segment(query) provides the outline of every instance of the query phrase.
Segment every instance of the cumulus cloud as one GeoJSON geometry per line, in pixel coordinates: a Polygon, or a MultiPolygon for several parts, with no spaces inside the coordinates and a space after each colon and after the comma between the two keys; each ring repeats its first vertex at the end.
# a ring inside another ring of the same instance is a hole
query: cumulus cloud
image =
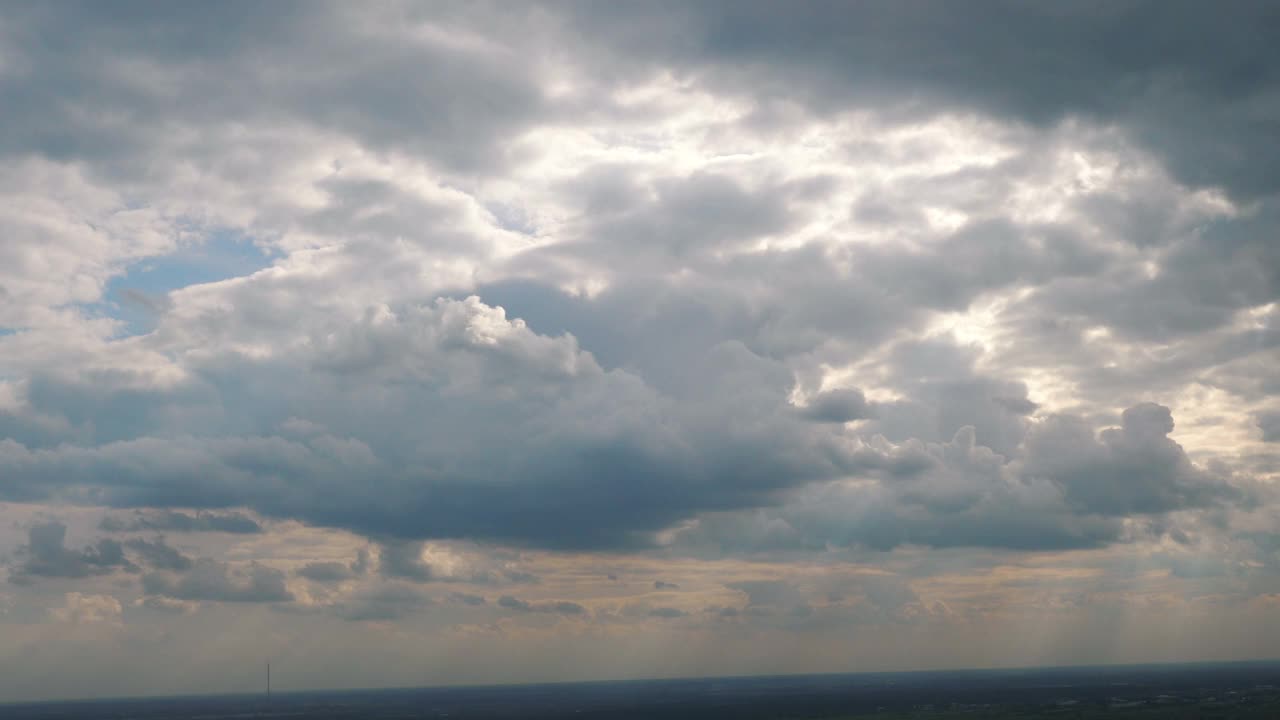
{"type": "Polygon", "coordinates": [[[115,573],[145,570],[136,615],[193,614],[201,602],[289,602],[316,621],[410,622],[427,635],[464,617],[522,614],[530,625],[555,626],[554,615],[657,628],[659,619],[818,633],[847,624],[948,618],[952,602],[908,575],[948,574],[961,604],[998,609],[1009,600],[956,589],[1001,557],[1063,573],[1113,573],[1126,542],[1186,598],[1274,595],[1280,331],[1280,181],[1272,119],[1279,98],[1270,7],[1239,1],[1225,11],[1184,2],[1078,6],[808,3],[803,9],[758,1],[697,3],[424,6],[240,5],[103,8],[79,4],[0,8],[0,104],[8,110],[0,151],[0,500],[23,512],[84,513],[114,536],[69,548],[62,523],[35,521],[7,561],[18,613],[54,578],[82,591],[51,619],[119,616],[99,594],[115,573]],[[826,562],[863,563],[855,582],[801,577],[826,562]],[[707,563],[707,580],[688,579],[687,554],[707,563]],[[653,607],[645,598],[665,594],[688,605],[653,607]],[[424,589],[449,582],[438,607],[424,589]]]}
{"type": "Polygon", "coordinates": [[[862,546],[884,550],[906,544],[939,547],[990,547],[1045,550],[1102,546],[1126,539],[1125,517],[1157,517],[1177,511],[1249,502],[1248,494],[1226,479],[1194,464],[1168,435],[1174,427],[1169,408],[1147,402],[1122,413],[1122,426],[1098,431],[1079,417],[1055,415],[1033,424],[1012,457],[1007,458],[978,443],[973,427],[962,427],[948,443],[871,443],[859,456],[869,480],[819,484],[800,491],[774,511],[706,517],[680,533],[675,543],[694,549],[708,545],[730,552],[815,549],[830,546],[862,546]]]}
{"type": "MultiPolygon", "coordinates": [[[[651,534],[706,506],[752,504],[789,485],[836,472],[838,449],[832,438],[776,411],[785,405],[786,369],[730,342],[703,359],[725,371],[708,391],[718,394],[751,388],[735,401],[774,416],[765,427],[726,427],[703,413],[674,406],[630,373],[605,371],[568,336],[546,337],[474,298],[394,311],[375,310],[326,340],[323,350],[292,365],[293,383],[242,389],[260,396],[273,388],[291,393],[314,382],[312,396],[327,399],[316,409],[332,432],[367,433],[369,425],[356,417],[379,418],[386,432],[377,439],[329,434],[296,439],[268,435],[170,439],[147,437],[96,446],[31,449],[9,441],[0,446],[0,463],[13,479],[8,495],[36,492],[72,500],[89,486],[105,492],[114,504],[151,506],[180,498],[183,505],[249,505],[265,515],[292,517],[363,532],[405,537],[481,538],[554,547],[645,545],[651,534]],[[483,429],[499,419],[517,429],[497,453],[483,429]],[[361,390],[392,379],[402,384],[399,400],[361,390]],[[674,429],[679,424],[703,441],[691,449],[674,429]],[[438,471],[406,461],[413,456],[439,458],[438,471]],[[294,482],[325,490],[298,494],[279,491],[294,482]],[[379,489],[371,493],[344,481],[355,474],[379,489]],[[426,405],[437,409],[429,418],[415,414],[426,405]]],[[[383,565],[391,572],[424,580],[430,571],[411,563],[411,547],[390,546],[383,565]]],[[[265,368],[238,367],[241,381],[265,368]]]]}
{"type": "Polygon", "coordinates": [[[1092,429],[1073,418],[1061,417],[1050,418],[1035,428],[1027,437],[1025,457],[1018,470],[1027,479],[1048,478],[1063,490],[1066,502],[1084,512],[1116,516],[1157,513],[1205,505],[1240,498],[1240,491],[1225,481],[1195,466],[1186,455],[1182,447],[1167,436],[1175,427],[1169,408],[1152,403],[1143,403],[1123,411],[1121,427],[1105,429],[1095,437],[1092,429]]]}
{"type": "Polygon", "coordinates": [[[232,568],[229,564],[208,558],[199,558],[194,561],[188,571],[179,575],[161,572],[148,573],[142,577],[143,588],[148,594],[168,597],[177,600],[234,602],[285,602],[294,600],[294,595],[286,586],[284,574],[280,571],[255,562],[247,568],[232,568]]]}
{"type": "Polygon", "coordinates": [[[28,542],[17,550],[18,563],[10,568],[10,581],[21,583],[29,583],[39,578],[79,578],[110,573],[120,570],[133,571],[138,569],[126,556],[123,545],[106,537],[80,550],[67,548],[65,542],[67,526],[57,521],[49,521],[33,525],[27,530],[28,542]]]}
{"type": "Polygon", "coordinates": [[[104,623],[111,624],[120,624],[123,610],[119,601],[112,596],[97,594],[83,594],[79,592],[67,592],[64,597],[64,606],[50,609],[49,614],[52,618],[60,622],[76,624],[104,623]]]}

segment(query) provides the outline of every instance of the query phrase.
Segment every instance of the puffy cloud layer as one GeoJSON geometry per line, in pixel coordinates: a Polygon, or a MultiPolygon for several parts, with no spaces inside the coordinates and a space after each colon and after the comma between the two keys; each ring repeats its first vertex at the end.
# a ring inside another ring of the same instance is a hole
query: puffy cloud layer
{"type": "Polygon", "coordinates": [[[747,391],[734,402],[749,403],[761,414],[761,427],[723,428],[702,409],[687,409],[658,394],[632,373],[604,370],[568,336],[548,338],[474,298],[365,314],[351,325],[309,338],[299,352],[256,361],[233,357],[211,361],[206,378],[193,378],[192,393],[215,392],[229,411],[221,421],[248,434],[199,437],[166,433],[100,444],[31,449],[8,440],[3,454],[8,496],[77,499],[91,488],[101,502],[122,506],[249,506],[269,516],[299,518],[374,535],[495,539],[555,546],[614,545],[639,542],[633,534],[660,530],[699,508],[758,502],[780,487],[836,473],[840,456],[834,438],[814,433],[788,415],[781,369],[730,343],[713,351],[720,369],[737,371],[717,382],[747,391]],[[298,414],[323,432],[287,432],[298,414]],[[282,414],[268,418],[257,404],[238,412],[235,403],[274,404],[282,414]],[[269,379],[289,375],[288,384],[269,379]]]}
{"type": "MultiPolygon", "coordinates": [[[[473,539],[557,548],[643,547],[699,515],[784,506],[792,496],[870,488],[896,507],[918,501],[879,477],[899,462],[931,496],[971,498],[966,476],[1001,477],[991,513],[1043,502],[1023,495],[1060,494],[1049,546],[1119,540],[1118,520],[1244,498],[1187,456],[1135,400],[1179,393],[1192,380],[1238,394],[1272,346],[1276,266],[1251,217],[1266,214],[1265,184],[1187,178],[1177,157],[1143,152],[1163,132],[1109,84],[1039,99],[1016,76],[983,74],[1000,47],[964,21],[939,36],[897,10],[812,8],[802,13],[747,6],[645,12],[655,23],[685,28],[658,41],[603,20],[637,8],[538,10],[516,49],[607,25],[611,44],[584,40],[574,55],[513,64],[513,26],[478,8],[433,16],[384,8],[353,27],[345,9],[246,9],[232,40],[179,13],[91,19],[89,11],[16,9],[5,89],[30,117],[10,139],[13,223],[10,334],[0,462],[5,499],[155,508],[105,529],[252,532],[256,522],[241,515],[165,509],[238,507],[381,538],[473,539]],[[120,314],[138,261],[223,242],[230,231],[264,249],[257,273],[196,285],[172,276],[148,305],[150,331],[121,335],[120,314]],[[932,38],[968,59],[951,80],[974,89],[965,104],[901,52],[912,44],[852,42],[881,23],[905,38],[932,38]],[[138,124],[170,123],[171,131],[143,135],[51,105],[34,83],[76,89],[77,102],[126,103],[138,124]],[[34,41],[55,26],[113,60],[93,68],[34,41]],[[312,73],[309,56],[374,44],[380,49],[341,75],[312,73]],[[380,96],[408,67],[464,57],[473,79],[436,74],[380,96]],[[410,128],[415,99],[441,95],[466,123],[410,128]],[[762,102],[738,82],[747,66],[786,86],[794,107],[762,102]],[[224,87],[209,78],[233,74],[251,47],[264,52],[250,82],[224,87]],[[212,161],[235,127],[241,131],[242,166],[212,161]],[[989,467],[954,471],[923,448],[937,446],[989,467]],[[1119,428],[1094,437],[1100,414],[1130,406],[1119,428]],[[260,138],[289,130],[313,142],[271,146],[260,138]],[[1044,414],[1063,407],[1068,387],[1082,400],[1071,419],[1044,414]],[[839,70],[825,61],[848,54],[879,60],[839,70]],[[1211,251],[1231,253],[1220,273],[1200,272],[1211,251]],[[814,134],[807,147],[777,134],[783,126],[814,134]],[[110,28],[128,28],[152,39],[130,44],[110,28]],[[903,88],[923,103],[909,112],[898,106],[903,88]],[[170,158],[146,171],[133,157],[170,158]],[[625,72],[610,52],[641,61],[625,72]],[[574,124],[567,108],[597,108],[574,124]],[[1121,384],[1123,406],[1104,404],[1121,384]],[[224,102],[190,104],[192,92],[224,102]],[[1150,390],[1131,373],[1150,370],[1150,390]],[[38,249],[67,249],[68,262],[38,249]]],[[[1188,58],[1157,67],[1141,52],[1111,68],[1071,52],[1076,34],[1126,29],[1136,16],[1100,10],[1057,14],[992,7],[1056,49],[1041,58],[1089,74],[1119,73],[1164,101],[1180,102],[1229,68],[1213,64],[1201,83],[1162,85],[1188,58]]],[[[394,542],[383,558],[384,574],[426,580],[428,568],[398,561],[394,542]]],[[[925,515],[937,544],[976,542],[925,515]]],[[[1241,83],[1239,99],[1270,96],[1266,82],[1241,83]]],[[[930,496],[912,514],[946,507],[930,496]]]]}
{"type": "Polygon", "coordinates": [[[1085,6],[807,3],[440,5],[221,4],[209,7],[10,6],[0,11],[0,104],[11,109],[0,144],[0,506],[15,518],[0,535],[18,618],[42,601],[67,625],[114,627],[178,617],[195,625],[224,602],[307,621],[446,628],[464,638],[574,637],[587,624],[806,633],[847,625],[946,623],[1037,603],[1030,594],[983,595],[996,556],[1042,564],[1046,608],[1131,607],[1176,596],[1261,603],[1278,592],[1275,482],[1280,476],[1280,256],[1272,237],[1279,210],[1276,54],[1265,33],[1275,8],[1242,0],[1223,10],[1182,2],[1085,6]],[[795,578],[796,567],[862,562],[856,579],[795,578]],[[1124,554],[1141,554],[1144,587],[1122,584],[1124,554]],[[1092,599],[1057,588],[1062,578],[1089,579],[1092,599]],[[681,563],[717,563],[701,579],[681,563]]]}
{"type": "Polygon", "coordinates": [[[1121,427],[1096,432],[1078,417],[1054,414],[1034,424],[1009,459],[980,444],[972,426],[965,426],[947,444],[911,441],[895,448],[883,442],[858,454],[883,480],[856,480],[806,487],[781,506],[758,514],[712,516],[682,531],[679,542],[698,548],[707,544],[733,552],[859,545],[888,550],[903,543],[939,547],[966,546],[1035,550],[1097,547],[1149,532],[1164,533],[1165,525],[1137,526],[1134,521],[1156,519],[1176,511],[1246,504],[1251,500],[1245,490],[1192,464],[1180,446],[1167,437],[1174,427],[1167,407],[1148,403],[1124,410],[1121,427]]]}

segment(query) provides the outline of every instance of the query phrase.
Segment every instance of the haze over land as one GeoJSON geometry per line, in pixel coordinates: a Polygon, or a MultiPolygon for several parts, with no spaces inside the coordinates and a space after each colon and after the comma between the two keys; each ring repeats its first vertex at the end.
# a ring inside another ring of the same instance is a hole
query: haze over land
{"type": "Polygon", "coordinates": [[[6,3],[0,10],[0,687],[0,699],[258,690],[267,657],[279,689],[1271,657],[1280,652],[1280,125],[1276,3],[736,2],[678,3],[6,3]]]}

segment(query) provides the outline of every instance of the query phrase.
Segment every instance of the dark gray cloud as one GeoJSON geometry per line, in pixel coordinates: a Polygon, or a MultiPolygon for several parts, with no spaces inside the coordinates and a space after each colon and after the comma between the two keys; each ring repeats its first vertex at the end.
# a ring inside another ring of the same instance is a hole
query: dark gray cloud
{"type": "MultiPolygon", "coordinates": [[[[222,391],[225,407],[253,407],[282,390],[280,409],[311,405],[311,416],[336,433],[296,439],[274,435],[209,438],[144,438],[90,447],[35,452],[6,445],[0,463],[14,470],[8,492],[66,489],[70,499],[84,486],[109,487],[107,502],[117,505],[248,506],[267,516],[292,517],[380,536],[488,539],[553,547],[624,547],[650,544],[652,534],[703,508],[753,505],[790,486],[839,473],[841,451],[829,433],[791,416],[787,397],[792,375],[782,363],[755,354],[737,342],[722,343],[699,357],[695,375],[706,378],[685,408],[657,394],[632,373],[604,371],[568,337],[542,337],[474,300],[407,310],[394,325],[371,318],[348,330],[353,334],[297,366],[210,368],[206,381],[228,372],[222,391]],[[522,430],[497,453],[481,430],[499,419],[522,430]],[[392,377],[404,378],[399,401],[353,389],[392,377]],[[408,459],[416,454],[441,458],[440,470],[422,474],[408,459]],[[757,425],[726,426],[718,420],[725,412],[761,417],[757,425]],[[362,476],[393,495],[367,492],[346,480],[362,476]],[[294,482],[326,490],[306,493],[280,492],[294,482]],[[296,394],[311,382],[319,405],[296,394]],[[369,419],[381,417],[382,435],[369,436],[369,419]],[[463,380],[441,386],[452,366],[463,380]],[[436,406],[438,413],[424,419],[415,409],[436,406]],[[420,365],[430,355],[440,362],[420,365]],[[498,332],[492,341],[480,333],[498,332]]],[[[425,580],[431,576],[410,545],[389,544],[382,566],[391,576],[425,580]]]]}
{"type": "Polygon", "coordinates": [[[47,521],[32,526],[27,530],[28,542],[16,550],[17,561],[10,569],[10,581],[21,584],[29,583],[39,578],[79,578],[110,573],[121,570],[134,571],[138,568],[127,558],[122,545],[115,540],[104,538],[79,550],[67,548],[65,542],[67,528],[63,523],[56,521],[47,521]]]}
{"type": "Polygon", "coordinates": [[[666,66],[720,89],[754,98],[781,97],[799,101],[820,112],[836,112],[850,106],[888,107],[909,117],[970,109],[1038,125],[1049,125],[1074,116],[1122,126],[1145,146],[1162,155],[1179,177],[1188,183],[1223,185],[1242,196],[1254,197],[1280,190],[1280,176],[1271,170],[1280,144],[1265,120],[1280,93],[1279,58],[1265,29],[1278,20],[1273,3],[1239,0],[1214,9],[1195,2],[1088,3],[1063,6],[993,1],[974,7],[941,2],[869,3],[815,2],[800,8],[760,2],[577,5],[573,18],[597,44],[597,62],[612,62],[614,71],[640,75],[666,66]]]}
{"type": "Polygon", "coordinates": [[[1123,411],[1121,427],[1105,429],[1096,438],[1091,428],[1076,418],[1051,417],[1035,428],[1027,437],[1025,456],[1018,471],[1029,479],[1048,478],[1064,491],[1066,501],[1081,512],[1115,516],[1158,513],[1187,508],[1202,507],[1218,502],[1242,499],[1242,491],[1193,464],[1179,445],[1167,436],[1175,426],[1169,408],[1152,403],[1144,403],[1123,411]]]}
{"type": "Polygon", "coordinates": [[[1260,413],[1256,416],[1256,423],[1262,432],[1262,437],[1264,442],[1280,442],[1280,412],[1266,412],[1260,413]]]}
{"type": "Polygon", "coordinates": [[[534,613],[546,613],[570,616],[578,616],[587,614],[587,609],[582,605],[569,601],[556,601],[534,602],[526,601],[510,595],[501,595],[496,602],[498,607],[519,612],[534,613]]]}
{"type": "MultiPolygon", "coordinates": [[[[501,141],[548,112],[532,66],[497,43],[450,43],[448,38],[485,19],[454,11],[428,19],[421,10],[388,14],[372,38],[354,30],[355,19],[337,6],[231,4],[215,9],[157,8],[141,2],[107,13],[90,3],[52,7],[15,6],[5,10],[8,51],[40,73],[6,73],[0,85],[0,103],[24,109],[15,117],[0,151],[20,154],[35,150],[56,159],[91,159],[116,173],[135,177],[145,172],[142,159],[156,150],[155,123],[214,127],[230,123],[262,126],[299,125],[350,135],[371,147],[415,154],[458,169],[476,171],[503,162],[501,141]],[[103,122],[73,110],[91,107],[120,116],[124,123],[103,122]],[[435,29],[435,34],[403,32],[414,27],[435,29]]],[[[200,163],[217,162],[213,157],[195,156],[200,163]]]]}
{"type": "Polygon", "coordinates": [[[527,602],[510,595],[501,595],[496,604],[500,607],[513,610],[528,611],[532,609],[531,604],[527,602]]]}
{"type": "Polygon", "coordinates": [[[125,546],[139,557],[145,565],[157,570],[165,570],[181,572],[188,570],[192,567],[192,560],[188,557],[166,543],[163,536],[159,536],[150,541],[138,538],[126,541],[125,546]]]}
{"type": "Polygon", "coordinates": [[[127,518],[112,516],[104,517],[100,524],[102,530],[112,532],[162,531],[167,532],[217,532],[239,534],[249,534],[263,532],[260,524],[246,515],[236,512],[210,512],[206,511],[191,513],[169,510],[137,512],[131,517],[127,518]]]}
{"type": "Polygon", "coordinates": [[[298,575],[311,581],[324,583],[339,582],[351,579],[357,576],[349,564],[329,561],[307,563],[296,571],[298,575]]]}
{"type": "MultiPolygon", "coordinates": [[[[1167,437],[1174,425],[1168,408],[1148,402],[1125,410],[1120,427],[1098,430],[1078,417],[1054,415],[1034,423],[1009,459],[978,443],[973,426],[962,427],[949,443],[927,443],[911,439],[898,449],[872,443],[862,455],[865,472],[881,480],[848,485],[816,485],[799,491],[780,507],[750,514],[707,515],[677,541],[693,551],[709,547],[716,553],[811,551],[834,546],[857,546],[885,550],[904,545],[1054,550],[1105,546],[1129,538],[1122,519],[1134,517],[1159,518],[1176,511],[1251,505],[1253,492],[1191,462],[1181,447],[1167,437]]],[[[1155,523],[1149,531],[1160,534],[1177,530],[1155,523]]]]}
{"type": "Polygon", "coordinates": [[[788,581],[774,580],[747,580],[727,584],[729,588],[744,593],[747,597],[747,606],[767,606],[776,605],[796,600],[796,590],[788,581]]]}
{"type": "Polygon", "coordinates": [[[195,559],[189,571],[179,575],[162,572],[154,572],[143,576],[142,581],[144,591],[150,595],[159,595],[179,600],[233,602],[288,602],[294,599],[293,594],[286,588],[284,572],[255,562],[244,570],[233,570],[228,564],[208,558],[195,559]]]}
{"type": "Polygon", "coordinates": [[[664,619],[674,619],[684,617],[689,614],[685,611],[672,607],[660,607],[651,609],[648,616],[664,619]]]}
{"type": "Polygon", "coordinates": [[[384,576],[410,580],[416,582],[428,582],[436,578],[430,565],[422,559],[423,544],[419,542],[393,542],[382,545],[379,557],[379,570],[384,576]]]}
{"type": "Polygon", "coordinates": [[[541,578],[536,574],[525,571],[510,569],[501,569],[498,574],[508,582],[520,584],[536,584],[541,582],[541,578]]]}
{"type": "MultiPolygon", "coordinates": [[[[1265,30],[1277,17],[1270,2],[1235,0],[1219,12],[1193,2],[1138,2],[1051,7],[993,0],[973,9],[940,2],[846,4],[820,1],[799,9],[764,2],[556,4],[540,8],[426,7],[367,13],[358,24],[342,6],[227,4],[216,9],[147,7],[105,13],[92,5],[12,6],[5,13],[9,51],[41,73],[7,73],[0,100],[19,110],[7,135],[9,150],[112,162],[137,174],[129,155],[146,155],[155,118],[194,124],[293,122],[349,135],[372,147],[411,153],[464,170],[491,169],[507,160],[505,142],[533,124],[618,112],[606,91],[613,85],[650,78],[665,69],[714,90],[759,100],[768,97],[798,101],[817,113],[833,113],[852,106],[878,107],[910,118],[969,109],[1044,127],[1073,116],[1121,127],[1164,159],[1185,182],[1223,185],[1244,196],[1258,196],[1280,189],[1272,158],[1278,144],[1266,120],[1277,99],[1276,54],[1265,30]],[[591,95],[557,102],[542,89],[549,73],[532,43],[574,48],[572,63],[591,95]],[[102,123],[83,113],[67,112],[66,97],[83,107],[113,108],[131,122],[102,123]]],[[[761,102],[754,123],[767,129],[772,123],[768,103],[761,102]]]]}
{"type": "Polygon", "coordinates": [[[874,411],[862,392],[857,389],[851,388],[823,392],[810,399],[801,414],[806,418],[819,422],[842,423],[871,417],[874,411]]]}
{"type": "Polygon", "coordinates": [[[335,583],[362,577],[368,572],[371,563],[369,550],[363,548],[358,551],[356,559],[348,563],[344,563],[332,561],[319,561],[307,563],[297,570],[296,574],[313,582],[326,583],[335,583]]]}
{"type": "MultiPolygon", "coordinates": [[[[1087,323],[1104,325],[1125,338],[1148,342],[1168,342],[1184,339],[1231,324],[1237,311],[1269,303],[1280,296],[1280,254],[1264,226],[1273,223],[1276,211],[1268,209],[1256,218],[1237,223],[1214,225],[1196,233],[1174,233],[1164,239],[1170,248],[1155,261],[1159,271],[1153,274],[1145,264],[1117,263],[1090,277],[1057,279],[1040,290],[1019,313],[1031,320],[1066,322],[1077,318],[1087,323]],[[1216,268],[1212,274],[1203,271],[1208,265],[1216,268]]],[[[1215,348],[1220,353],[1239,353],[1256,348],[1259,341],[1273,345],[1275,340],[1255,331],[1244,348],[1215,348]]]]}
{"type": "Polygon", "coordinates": [[[319,561],[307,563],[297,570],[296,574],[313,582],[328,583],[340,582],[357,578],[364,576],[368,571],[371,563],[369,550],[363,548],[358,551],[356,559],[347,564],[333,561],[319,561]]]}
{"type": "Polygon", "coordinates": [[[450,594],[449,598],[454,601],[462,604],[475,607],[485,605],[487,602],[486,598],[480,595],[469,594],[467,593],[455,592],[450,594]]]}

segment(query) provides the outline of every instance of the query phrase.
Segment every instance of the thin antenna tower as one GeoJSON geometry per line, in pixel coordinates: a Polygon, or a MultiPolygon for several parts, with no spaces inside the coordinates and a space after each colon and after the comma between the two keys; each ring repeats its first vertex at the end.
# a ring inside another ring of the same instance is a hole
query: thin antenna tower
{"type": "Polygon", "coordinates": [[[270,661],[266,662],[266,696],[269,701],[271,694],[270,661]]]}

